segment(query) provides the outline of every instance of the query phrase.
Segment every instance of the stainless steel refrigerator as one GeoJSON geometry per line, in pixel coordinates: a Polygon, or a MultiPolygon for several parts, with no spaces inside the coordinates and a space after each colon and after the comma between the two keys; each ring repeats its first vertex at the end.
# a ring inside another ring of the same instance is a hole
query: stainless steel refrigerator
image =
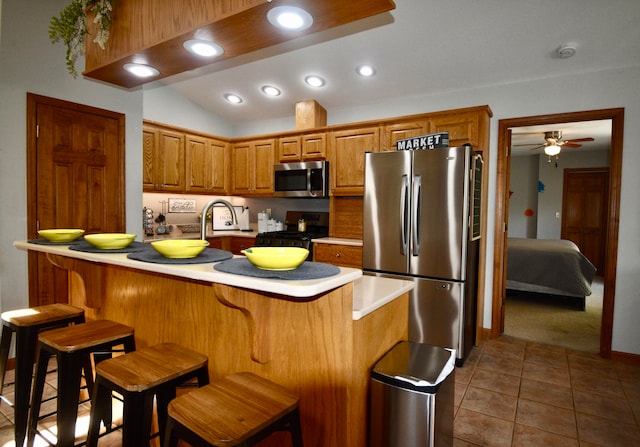
{"type": "Polygon", "coordinates": [[[469,146],[425,150],[414,150],[365,154],[365,188],[363,222],[363,269],[365,274],[415,280],[415,287],[410,296],[409,340],[417,342],[456,349],[456,365],[462,365],[475,341],[478,256],[480,232],[480,193],[482,177],[482,158],[469,146]]]}

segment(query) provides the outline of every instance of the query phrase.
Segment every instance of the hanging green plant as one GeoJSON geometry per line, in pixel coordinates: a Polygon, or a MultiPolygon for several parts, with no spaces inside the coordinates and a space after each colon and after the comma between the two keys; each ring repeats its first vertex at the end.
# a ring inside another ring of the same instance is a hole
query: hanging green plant
{"type": "Polygon", "coordinates": [[[60,13],[58,17],[52,17],[49,26],[49,37],[52,43],[63,42],[66,47],[66,63],[67,69],[74,77],[78,76],[75,66],[78,57],[84,54],[85,46],[85,36],[89,33],[87,27],[87,16],[92,14],[94,23],[98,25],[97,31],[93,41],[103,49],[110,36],[111,14],[112,9],[111,0],[72,0],[60,13]]]}

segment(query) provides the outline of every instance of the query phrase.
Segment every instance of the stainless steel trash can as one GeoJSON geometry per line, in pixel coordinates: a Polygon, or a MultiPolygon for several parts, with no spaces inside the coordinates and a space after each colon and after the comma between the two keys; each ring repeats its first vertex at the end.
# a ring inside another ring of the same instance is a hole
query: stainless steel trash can
{"type": "Polygon", "coordinates": [[[397,344],[373,366],[371,373],[369,420],[369,447],[451,447],[453,443],[454,393],[455,369],[455,351],[425,344],[404,341],[397,344]]]}

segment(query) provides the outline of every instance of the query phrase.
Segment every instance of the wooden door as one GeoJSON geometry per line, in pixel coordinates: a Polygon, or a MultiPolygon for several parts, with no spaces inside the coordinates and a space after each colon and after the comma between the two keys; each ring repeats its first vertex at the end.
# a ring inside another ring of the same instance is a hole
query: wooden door
{"type": "MultiPolygon", "coordinates": [[[[28,238],[37,238],[37,230],[49,228],[82,228],[88,233],[107,232],[123,232],[125,227],[124,130],[124,115],[80,105],[28,94],[28,176],[27,180],[28,214],[28,238]]],[[[66,271],[53,267],[43,254],[29,253],[29,301],[31,306],[67,301],[68,289],[66,271]]]]}
{"type": "Polygon", "coordinates": [[[606,166],[602,168],[564,169],[562,221],[561,226],[561,238],[573,241],[597,269],[597,274],[602,275],[605,265],[606,223],[608,199],[609,170],[606,166]]]}

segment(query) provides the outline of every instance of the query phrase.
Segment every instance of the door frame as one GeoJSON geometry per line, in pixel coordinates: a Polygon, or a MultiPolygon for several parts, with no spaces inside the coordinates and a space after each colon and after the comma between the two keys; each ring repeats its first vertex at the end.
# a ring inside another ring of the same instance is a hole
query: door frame
{"type": "Polygon", "coordinates": [[[494,231],[494,259],[491,339],[500,336],[504,319],[504,298],[506,294],[506,241],[508,225],[508,199],[509,195],[508,174],[511,162],[510,158],[511,138],[510,128],[537,125],[549,125],[561,123],[612,119],[612,128],[609,164],[610,172],[609,182],[608,211],[606,222],[606,238],[603,305],[600,338],[600,357],[611,358],[612,350],[612,337],[618,243],[624,120],[624,108],[606,109],[505,119],[499,120],[496,189],[496,217],[494,231]]]}

